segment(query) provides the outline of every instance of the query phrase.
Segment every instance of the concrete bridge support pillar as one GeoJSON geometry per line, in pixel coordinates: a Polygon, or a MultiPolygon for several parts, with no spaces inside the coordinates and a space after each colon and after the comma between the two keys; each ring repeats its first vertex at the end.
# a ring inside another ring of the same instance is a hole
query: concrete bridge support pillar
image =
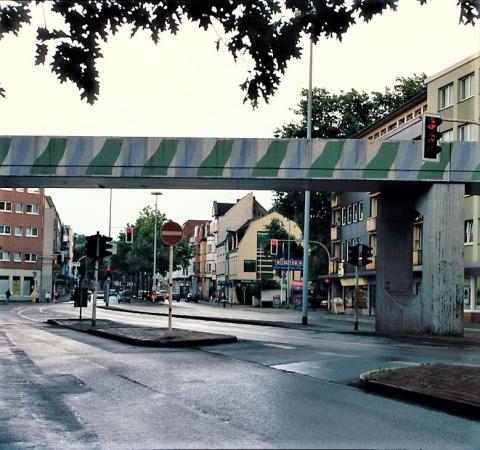
{"type": "Polygon", "coordinates": [[[409,193],[399,191],[382,193],[379,199],[377,222],[377,288],[376,331],[399,334],[463,335],[463,329],[463,203],[464,189],[463,185],[434,184],[426,191],[416,196],[409,193]],[[423,268],[421,288],[418,296],[413,293],[413,221],[418,212],[423,215],[423,231],[422,254],[423,268]]]}

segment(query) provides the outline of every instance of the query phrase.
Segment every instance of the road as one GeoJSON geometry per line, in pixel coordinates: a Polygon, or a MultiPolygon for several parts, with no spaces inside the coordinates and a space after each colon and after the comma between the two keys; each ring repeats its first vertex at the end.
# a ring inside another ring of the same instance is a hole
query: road
{"type": "MultiPolygon", "coordinates": [[[[363,371],[386,367],[437,361],[480,364],[480,351],[476,348],[461,348],[393,342],[387,339],[289,329],[178,319],[174,319],[174,327],[234,334],[240,339],[237,343],[193,349],[172,349],[142,348],[64,329],[50,327],[43,322],[48,318],[78,315],[71,304],[25,305],[0,306],[1,341],[0,387],[1,411],[0,445],[39,446],[50,448],[298,448],[476,448],[480,439],[480,425],[474,421],[364,392],[349,384],[363,371]]],[[[167,318],[98,310],[98,316],[128,323],[165,327],[167,318]]]]}

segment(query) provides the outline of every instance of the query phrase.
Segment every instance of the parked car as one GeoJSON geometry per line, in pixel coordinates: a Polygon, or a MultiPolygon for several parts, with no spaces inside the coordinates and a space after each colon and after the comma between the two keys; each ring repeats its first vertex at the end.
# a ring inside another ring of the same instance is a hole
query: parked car
{"type": "Polygon", "coordinates": [[[190,293],[188,293],[186,299],[187,302],[194,302],[198,303],[198,298],[190,293]]]}
{"type": "Polygon", "coordinates": [[[328,309],[328,300],[321,300],[319,305],[320,309],[328,309]]]}
{"type": "Polygon", "coordinates": [[[169,296],[169,294],[167,290],[161,290],[157,292],[157,299],[161,301],[165,301],[168,300],[169,296]]]}
{"type": "Polygon", "coordinates": [[[117,298],[117,303],[126,302],[130,303],[131,301],[131,295],[129,291],[122,291],[118,293],[117,298]]]}
{"type": "Polygon", "coordinates": [[[111,288],[109,291],[110,298],[111,297],[116,297],[118,296],[118,292],[115,288],[111,288]]]}
{"type": "Polygon", "coordinates": [[[180,294],[178,293],[172,293],[172,301],[175,301],[179,302],[180,300],[180,294]]]}

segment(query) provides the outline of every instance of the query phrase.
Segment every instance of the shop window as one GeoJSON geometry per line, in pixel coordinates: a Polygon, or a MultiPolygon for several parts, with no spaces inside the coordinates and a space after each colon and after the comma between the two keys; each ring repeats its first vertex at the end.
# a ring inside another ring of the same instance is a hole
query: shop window
{"type": "Polygon", "coordinates": [[[2,294],[10,287],[9,284],[9,277],[5,275],[0,275],[0,291],[2,294]]]}

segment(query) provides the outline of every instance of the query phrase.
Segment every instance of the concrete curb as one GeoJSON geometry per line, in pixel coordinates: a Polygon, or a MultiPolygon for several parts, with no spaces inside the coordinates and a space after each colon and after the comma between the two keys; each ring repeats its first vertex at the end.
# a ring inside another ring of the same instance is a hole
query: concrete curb
{"type": "Polygon", "coordinates": [[[387,370],[396,370],[399,368],[386,368],[388,369],[377,370],[361,373],[358,384],[363,390],[390,397],[404,401],[408,401],[429,407],[442,410],[453,414],[473,419],[480,419],[480,406],[478,405],[452,398],[446,396],[442,397],[433,395],[426,391],[421,389],[414,389],[376,380],[369,379],[371,375],[387,370]]]}
{"type": "MultiPolygon", "coordinates": [[[[135,336],[131,336],[121,332],[122,328],[117,326],[121,324],[108,321],[115,325],[110,328],[95,327],[84,327],[63,323],[62,320],[54,319],[48,319],[46,322],[51,325],[62,327],[126,343],[134,345],[150,347],[195,347],[205,345],[212,345],[236,342],[237,336],[211,333],[197,332],[192,332],[188,330],[184,330],[174,329],[175,336],[160,336],[156,338],[148,338],[135,336]]],[[[124,328],[132,330],[138,329],[139,331],[147,329],[153,331],[158,329],[143,327],[135,327],[126,325],[124,328]]],[[[69,319],[70,323],[74,319],[69,319]]]]}
{"type": "MultiPolygon", "coordinates": [[[[413,335],[400,335],[381,333],[369,331],[358,331],[336,330],[326,329],[317,325],[306,325],[289,322],[245,319],[191,315],[177,314],[173,314],[173,317],[187,319],[243,324],[305,330],[314,330],[329,333],[367,336],[372,337],[382,337],[404,342],[408,342],[414,340],[418,343],[424,341],[430,344],[452,344],[466,346],[480,346],[480,340],[476,340],[468,338],[458,337],[435,336],[413,335]]],[[[169,313],[163,313],[128,309],[114,306],[97,306],[97,308],[115,311],[167,317],[169,313]]]]}

